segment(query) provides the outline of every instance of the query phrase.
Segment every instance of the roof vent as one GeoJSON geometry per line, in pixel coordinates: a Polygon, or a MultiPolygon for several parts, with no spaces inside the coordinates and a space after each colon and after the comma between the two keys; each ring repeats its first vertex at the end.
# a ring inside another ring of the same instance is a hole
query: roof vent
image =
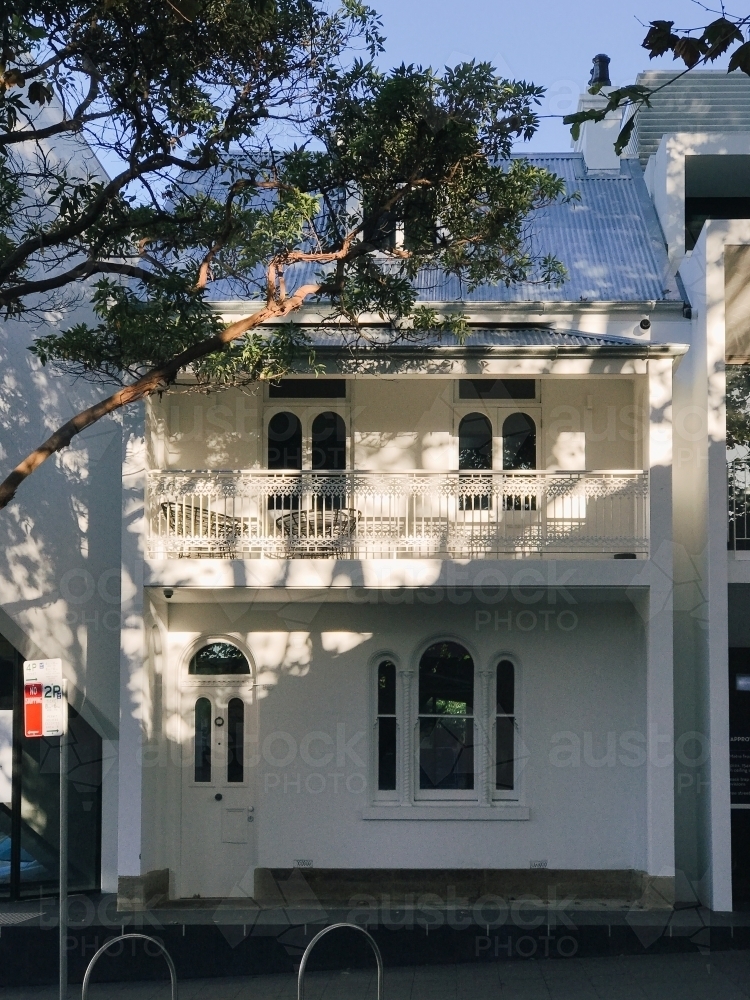
{"type": "Polygon", "coordinates": [[[611,86],[609,71],[610,57],[605,54],[601,53],[594,56],[590,79],[589,80],[589,87],[597,86],[611,86]]]}

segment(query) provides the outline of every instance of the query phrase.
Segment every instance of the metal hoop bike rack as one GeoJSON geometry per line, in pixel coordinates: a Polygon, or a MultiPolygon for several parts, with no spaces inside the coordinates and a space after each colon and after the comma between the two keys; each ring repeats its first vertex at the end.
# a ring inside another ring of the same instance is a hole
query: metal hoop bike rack
{"type": "Polygon", "coordinates": [[[314,947],[321,938],[332,931],[344,928],[357,930],[365,935],[375,955],[377,964],[377,1000],[383,1000],[383,963],[381,954],[378,946],[371,934],[363,927],[354,923],[341,922],[325,927],[314,936],[306,948],[301,961],[298,976],[298,1000],[304,1000],[304,978],[308,959],[314,947]]]}
{"type": "Polygon", "coordinates": [[[87,967],[83,980],[82,991],[82,1000],[87,1000],[90,978],[95,964],[99,958],[109,947],[118,942],[128,939],[141,939],[152,942],[156,945],[164,956],[168,966],[171,982],[171,1000],[178,1000],[178,994],[176,970],[171,956],[162,943],[155,938],[141,933],[130,933],[120,935],[107,941],[93,956],[87,967]]]}

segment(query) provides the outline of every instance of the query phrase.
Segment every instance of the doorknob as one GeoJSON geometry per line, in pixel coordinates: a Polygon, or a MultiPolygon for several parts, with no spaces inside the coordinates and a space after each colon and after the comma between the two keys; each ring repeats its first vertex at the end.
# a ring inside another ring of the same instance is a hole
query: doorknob
{"type": "Polygon", "coordinates": [[[221,793],[217,793],[216,795],[215,793],[215,799],[216,801],[220,801],[224,798],[223,797],[221,793]]]}

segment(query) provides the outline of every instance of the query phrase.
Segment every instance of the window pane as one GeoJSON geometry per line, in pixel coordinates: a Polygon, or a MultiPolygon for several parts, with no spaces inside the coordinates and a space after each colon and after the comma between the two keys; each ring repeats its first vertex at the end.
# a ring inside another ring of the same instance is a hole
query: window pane
{"type": "Polygon", "coordinates": [[[514,715],[514,666],[509,660],[503,660],[498,664],[497,671],[497,714],[514,715]]]}
{"type": "Polygon", "coordinates": [[[435,715],[465,715],[473,713],[474,666],[470,655],[462,646],[453,642],[436,643],[424,653],[420,662],[419,683],[419,713],[435,715]]]}
{"type": "Polygon", "coordinates": [[[460,379],[459,384],[459,399],[483,399],[488,400],[511,399],[535,399],[536,393],[536,385],[534,379],[510,379],[504,380],[482,379],[460,379]]]}
{"type": "Polygon", "coordinates": [[[217,642],[208,645],[199,650],[190,661],[189,674],[207,675],[250,674],[250,667],[247,659],[238,648],[228,643],[217,642]]]}
{"type": "Polygon", "coordinates": [[[346,399],[346,381],[342,379],[321,378],[299,379],[281,379],[280,382],[269,384],[268,394],[270,399],[283,398],[312,399],[346,399]]]}
{"type": "Polygon", "coordinates": [[[384,791],[392,791],[396,789],[396,719],[392,717],[378,718],[378,789],[384,791]]]}
{"type": "Polygon", "coordinates": [[[536,469],[536,428],[533,419],[526,414],[518,412],[510,415],[504,422],[502,431],[503,437],[503,468],[507,470],[536,469]]]}
{"type": "Polygon", "coordinates": [[[472,719],[454,718],[421,718],[420,723],[420,789],[439,790],[469,790],[474,788],[474,727],[472,719]]]}
{"type": "Polygon", "coordinates": [[[462,419],[459,426],[459,470],[488,470],[492,468],[492,432],[490,423],[487,417],[478,413],[472,413],[462,419]]]}
{"type": "Polygon", "coordinates": [[[497,717],[496,722],[496,758],[495,765],[497,790],[514,790],[514,753],[515,731],[514,719],[509,717],[497,717]]]}
{"type": "Polygon", "coordinates": [[[302,465],[302,437],[301,424],[296,414],[285,412],[275,414],[271,419],[268,428],[268,468],[272,470],[301,469],[302,465]]]}
{"type": "Polygon", "coordinates": [[[333,412],[325,412],[318,415],[312,423],[312,471],[337,470],[342,470],[346,468],[346,430],[344,422],[340,415],[333,412]]]}
{"type": "Polygon", "coordinates": [[[396,715],[396,671],[395,664],[390,661],[383,661],[378,668],[378,707],[377,711],[378,715],[396,715]]]}
{"type": "Polygon", "coordinates": [[[229,701],[228,710],[228,717],[227,748],[228,752],[227,765],[227,782],[242,782],[244,775],[244,704],[241,699],[235,698],[229,701]]]}
{"type": "Polygon", "coordinates": [[[195,708],[194,773],[196,782],[211,782],[211,704],[208,698],[201,698],[196,701],[195,708]]]}

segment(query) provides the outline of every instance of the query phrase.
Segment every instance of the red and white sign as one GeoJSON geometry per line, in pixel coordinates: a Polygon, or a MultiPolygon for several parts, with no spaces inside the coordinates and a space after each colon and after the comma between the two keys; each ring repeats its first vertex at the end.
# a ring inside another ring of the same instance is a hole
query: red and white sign
{"type": "Polygon", "coordinates": [[[61,659],[24,661],[24,728],[26,737],[38,737],[61,736],[65,733],[67,720],[67,705],[61,659]]]}

